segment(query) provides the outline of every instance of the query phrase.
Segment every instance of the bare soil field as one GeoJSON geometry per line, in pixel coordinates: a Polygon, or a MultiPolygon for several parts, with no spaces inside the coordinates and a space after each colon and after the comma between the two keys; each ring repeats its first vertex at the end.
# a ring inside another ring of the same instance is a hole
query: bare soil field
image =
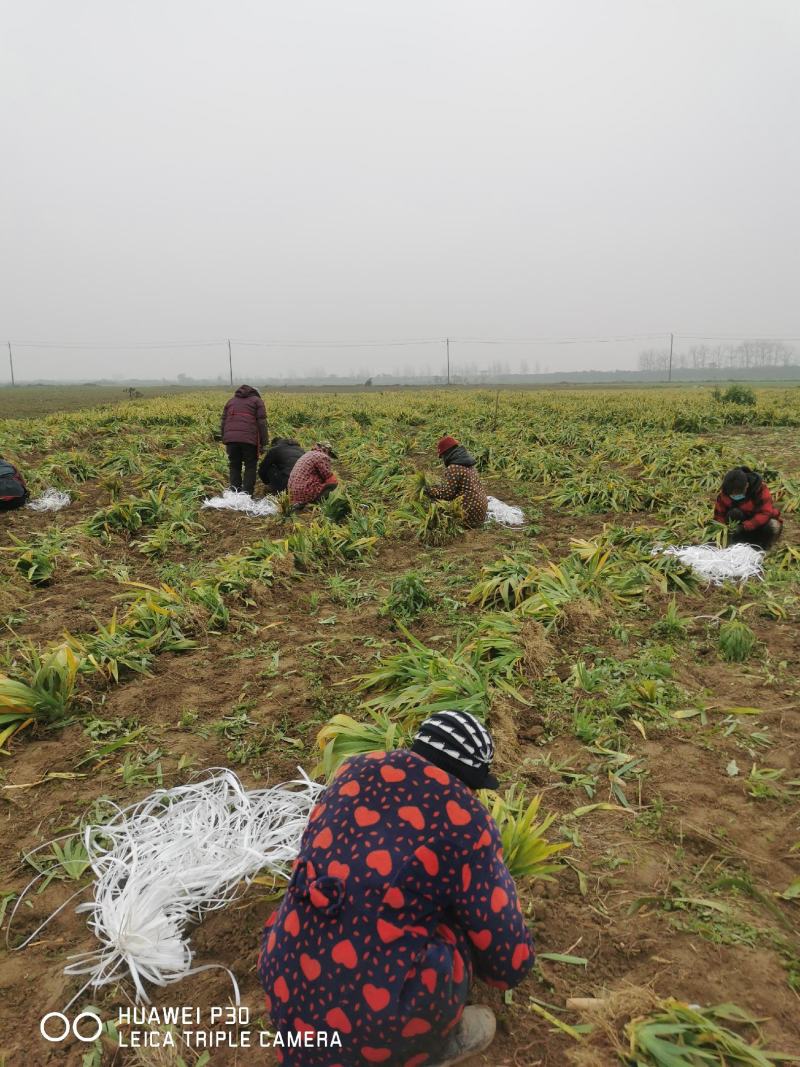
{"type": "MultiPolygon", "coordinates": [[[[43,1042],[38,1025],[46,1011],[61,1011],[81,986],[62,971],[69,956],[92,949],[94,937],[70,902],[22,952],[14,948],[91,879],[63,872],[29,892],[8,926],[18,896],[36,872],[24,857],[29,850],[69,831],[103,797],[122,805],[209,768],[231,766],[249,788],[284,781],[318,762],[317,731],[340,711],[358,718],[367,696],[352,679],[405,646],[403,625],[424,645],[448,654],[486,614],[523,608],[472,595],[487,566],[508,557],[532,568],[531,597],[548,568],[577,582],[553,616],[535,615],[543,656],[518,667],[519,699],[489,682],[486,717],[498,744],[497,769],[504,787],[515,782],[557,816],[547,836],[571,844],[553,881],[520,880],[522,902],[543,958],[521,986],[503,995],[478,984],[474,998],[492,1005],[499,1019],[496,1043],[470,1067],[560,1067],[625,1063],[601,1043],[591,1046],[567,1000],[634,988],[703,1005],[734,1002],[758,1019],[768,1048],[800,1055],[800,575],[798,402],[788,389],[780,402],[759,393],[763,426],[721,415],[711,399],[649,394],[503,395],[499,422],[482,394],[267,398],[277,430],[337,440],[340,474],[364,522],[344,548],[331,549],[313,509],[291,520],[200,509],[199,502],[224,484],[222,456],[207,438],[222,396],[195,395],[141,401],[41,423],[0,421],[0,445],[32,478],[33,494],[54,483],[69,490],[73,503],[58,513],[19,511],[0,516],[0,612],[8,643],[1,670],[25,678],[25,653],[83,640],[116,617],[123,626],[140,585],[177,590],[182,606],[174,624],[194,645],[176,653],[156,643],[140,669],[121,661],[118,675],[81,673],[64,716],[27,723],[0,755],[0,886],[5,904],[0,987],[4,1065],[180,1065],[168,1050],[124,1048],[105,1035],[94,1045],[43,1042]],[[762,582],[706,588],[681,571],[648,571],[652,544],[702,542],[720,475],[740,458],[764,469],[788,522],[762,582]],[[399,500],[416,470],[435,472],[435,439],[449,431],[476,453],[487,492],[527,510],[529,526],[460,532],[442,545],[425,544],[399,500]],[[424,608],[402,617],[386,607],[397,580],[412,572],[430,594],[424,608]],[[110,526],[109,510],[129,499],[144,501],[162,485],[168,489],[137,527],[110,526]],[[724,658],[719,630],[728,618],[744,621],[753,638],[752,651],[739,661],[724,658]],[[207,586],[216,590],[230,614],[222,623],[191,598],[207,586]],[[610,550],[594,579],[581,569],[591,554],[578,541],[610,550]],[[254,577],[254,546],[277,545],[267,573],[254,577]],[[31,582],[21,556],[33,548],[44,576],[31,582]],[[366,529],[373,543],[365,550],[351,547],[366,529]]],[[[276,901],[270,885],[254,884],[191,931],[196,964],[221,964],[166,988],[149,987],[153,1005],[227,1005],[234,972],[252,1019],[269,1026],[255,970],[260,932],[276,901]]],[[[276,1064],[272,1052],[220,1047],[203,1062],[198,1050],[181,1049],[184,1064],[276,1064]]],[[[106,1020],[131,1003],[131,984],[121,981],[80,997],[106,1020]]]]}

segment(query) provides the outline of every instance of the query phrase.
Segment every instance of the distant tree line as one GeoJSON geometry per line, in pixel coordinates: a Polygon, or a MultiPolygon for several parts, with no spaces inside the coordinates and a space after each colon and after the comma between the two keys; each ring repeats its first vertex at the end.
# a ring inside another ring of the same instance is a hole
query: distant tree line
{"type": "MultiPolygon", "coordinates": [[[[795,362],[795,351],[793,347],[781,342],[765,340],[749,340],[737,344],[693,345],[682,351],[673,351],[672,369],[717,369],[732,368],[743,369],[793,366],[795,362]]],[[[639,371],[667,372],[669,365],[669,348],[653,348],[641,352],[638,358],[639,371]]]]}

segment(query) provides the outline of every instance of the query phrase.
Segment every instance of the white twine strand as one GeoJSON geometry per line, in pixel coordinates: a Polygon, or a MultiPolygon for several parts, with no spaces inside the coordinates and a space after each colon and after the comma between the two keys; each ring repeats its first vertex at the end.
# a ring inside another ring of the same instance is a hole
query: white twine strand
{"type": "Polygon", "coordinates": [[[654,549],[654,554],[661,552],[666,555],[673,555],[712,585],[719,585],[727,581],[743,581],[751,578],[762,579],[764,552],[751,545],[741,543],[726,547],[711,545],[671,547],[654,549]]]}
{"type": "Polygon", "coordinates": [[[505,503],[492,496],[488,496],[488,504],[487,521],[493,521],[497,524],[510,527],[525,525],[525,515],[522,509],[505,503]]]}
{"type": "MultiPolygon", "coordinates": [[[[262,870],[284,877],[297,854],[308,817],[323,787],[309,779],[301,769],[300,778],[276,787],[247,791],[233,772],[224,768],[207,779],[155,792],[129,808],[119,809],[107,824],[86,826],[82,836],[94,876],[94,900],[77,905],[76,911],[88,913],[88,924],[100,943],[99,949],[71,956],[65,974],[89,976],[86,985],[97,987],[121,980],[128,972],[133,980],[137,1000],[148,1002],[145,983],[165,986],[215,964],[192,969],[193,954],[185,928],[191,922],[230,903],[241,886],[262,870]]],[[[238,1004],[239,991],[234,976],[229,972],[238,1004]]],[[[39,932],[40,928],[19,947],[23,947],[39,932]]]]}
{"type": "Polygon", "coordinates": [[[209,508],[231,510],[244,513],[251,516],[263,517],[277,514],[279,509],[275,498],[268,496],[255,500],[247,493],[228,489],[224,491],[222,495],[204,499],[202,508],[209,508]]]}
{"type": "Polygon", "coordinates": [[[25,505],[28,509],[40,512],[51,511],[58,511],[68,506],[71,502],[70,495],[66,492],[50,487],[43,492],[39,497],[29,500],[25,505]]]}

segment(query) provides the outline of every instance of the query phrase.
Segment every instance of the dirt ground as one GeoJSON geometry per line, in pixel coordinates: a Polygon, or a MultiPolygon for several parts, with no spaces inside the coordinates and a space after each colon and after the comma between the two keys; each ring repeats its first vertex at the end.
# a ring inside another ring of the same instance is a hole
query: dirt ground
{"type": "MultiPolygon", "coordinates": [[[[628,983],[704,1004],[734,1001],[765,1020],[762,1031],[770,1047],[800,1054],[800,908],[777,897],[800,873],[800,820],[797,797],[752,799],[743,780],[752,762],[785,769],[787,779],[800,771],[800,644],[794,622],[749,615],[763,652],[752,664],[725,664],[716,655],[707,620],[727,603],[725,592],[711,591],[680,597],[698,655],[678,654],[674,680],[722,709],[756,706],[758,730],[770,738],[769,752],[754,759],[739,730],[726,735],[713,715],[705,727],[692,719],[669,731],[629,728],[630,749],[647,762],[632,809],[594,810],[576,818],[575,807],[614,799],[602,781],[593,797],[569,785],[561,770],[586,766],[586,749],[564,725],[564,712],[536,688],[529,707],[498,708],[499,770],[544,794],[543,805],[578,842],[553,882],[520,887],[539,950],[584,959],[580,964],[543,960],[523,985],[505,997],[478,984],[475,999],[491,1004],[498,1014],[498,1037],[488,1053],[472,1061],[472,1067],[564,1067],[575,1040],[529,1008],[532,997],[565,1024],[581,1022],[565,1005],[567,997],[595,997],[628,983]],[[709,885],[733,878],[722,912],[679,904],[680,900],[709,899],[709,885]],[[798,975],[793,988],[786,976],[793,966],[798,975]]],[[[247,629],[206,636],[196,650],[158,657],[151,675],[127,677],[123,685],[92,693],[87,713],[103,720],[125,720],[141,730],[132,752],[152,754],[166,785],[231,761],[232,741],[218,724],[245,703],[250,735],[261,739],[260,752],[234,768],[248,787],[287,780],[310,761],[316,729],[336,711],[353,710],[357,701],[346,682],[376,650],[364,640],[395,640],[398,632],[379,604],[394,577],[421,566],[441,576],[441,591],[458,601],[485,563],[513,550],[545,547],[554,559],[567,553],[571,536],[592,537],[608,522],[636,525],[643,515],[568,516],[545,507],[538,537],[492,527],[471,533],[455,544],[432,550],[387,537],[368,567],[350,567],[341,574],[372,583],[372,597],[345,605],[305,576],[281,578],[242,613],[247,629]]],[[[102,795],[125,805],[153,790],[155,781],[123,782],[119,754],[85,762],[92,745],[80,721],[54,733],[24,734],[0,770],[0,846],[3,893],[19,893],[34,872],[19,861],[21,853],[62,833],[102,795]]],[[[54,881],[41,893],[32,890],[16,913],[0,968],[3,1065],[85,1065],[88,1046],[72,1040],[49,1047],[38,1034],[44,1012],[61,1010],[81,986],[61,971],[66,956],[92,949],[95,939],[69,904],[21,951],[12,950],[73,893],[76,883],[54,881]]],[[[232,999],[227,967],[236,975],[251,1019],[266,1022],[256,972],[259,933],[274,904],[265,886],[252,885],[234,904],[209,916],[191,933],[196,965],[219,964],[166,989],[151,988],[154,1005],[228,1005],[232,999]]],[[[15,633],[43,643],[109,618],[122,591],[117,581],[64,570],[40,590],[12,577],[1,589],[3,613],[19,610],[15,633]]],[[[565,678],[573,662],[593,648],[624,661],[653,623],[648,616],[631,622],[628,645],[595,616],[551,637],[554,675],[565,678]]],[[[204,558],[215,558],[259,537],[278,536],[278,520],[248,520],[218,512],[202,514],[204,558]]],[[[98,488],[87,484],[70,510],[58,515],[15,514],[4,517],[0,542],[17,533],[75,523],[98,507],[98,488]]],[[[421,616],[411,629],[426,644],[442,639],[473,610],[461,606],[421,616]]],[[[137,581],[157,581],[154,567],[119,537],[103,550],[104,558],[135,565],[137,581]]],[[[108,1019],[131,1002],[128,982],[82,997],[108,1019]]],[[[272,1052],[221,1048],[210,1056],[213,1065],[273,1064],[272,1052]]],[[[176,1064],[152,1051],[118,1050],[107,1044],[103,1064],[176,1064]]],[[[509,489],[498,482],[489,486],[508,498],[509,489]]],[[[187,1067],[197,1056],[184,1052],[187,1067]]]]}

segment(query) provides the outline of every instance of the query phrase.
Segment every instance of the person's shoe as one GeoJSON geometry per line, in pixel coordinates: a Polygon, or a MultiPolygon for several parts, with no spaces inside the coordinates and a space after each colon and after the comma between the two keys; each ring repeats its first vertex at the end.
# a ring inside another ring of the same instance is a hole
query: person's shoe
{"type": "Polygon", "coordinates": [[[493,1011],[485,1005],[470,1005],[465,1008],[458,1026],[449,1037],[442,1054],[442,1059],[436,1061],[431,1067],[450,1067],[486,1050],[494,1040],[496,1029],[496,1020],[493,1011]]]}

